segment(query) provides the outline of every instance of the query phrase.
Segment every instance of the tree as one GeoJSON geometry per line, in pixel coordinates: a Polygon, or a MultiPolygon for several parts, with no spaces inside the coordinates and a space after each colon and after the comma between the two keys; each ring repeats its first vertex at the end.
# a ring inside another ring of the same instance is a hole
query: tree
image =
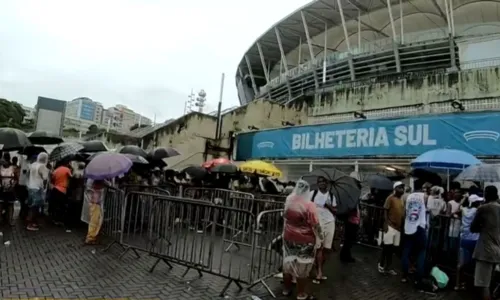
{"type": "Polygon", "coordinates": [[[22,128],[22,125],[25,115],[24,109],[22,107],[19,103],[0,98],[0,127],[5,127],[22,128]]]}
{"type": "Polygon", "coordinates": [[[139,127],[139,124],[135,123],[137,124],[135,124],[128,129],[131,131],[132,131],[136,129],[141,128],[147,127],[150,125],[141,124],[139,127]]]}
{"type": "Polygon", "coordinates": [[[89,126],[88,131],[87,133],[90,134],[95,134],[99,132],[99,127],[98,129],[97,125],[93,124],[89,126]]]}

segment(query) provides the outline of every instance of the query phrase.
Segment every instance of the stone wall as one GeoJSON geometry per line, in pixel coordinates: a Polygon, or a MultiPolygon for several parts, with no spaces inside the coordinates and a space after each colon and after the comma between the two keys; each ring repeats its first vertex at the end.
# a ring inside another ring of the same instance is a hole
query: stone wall
{"type": "Polygon", "coordinates": [[[322,99],[315,100],[313,115],[338,114],[363,110],[365,111],[416,105],[426,105],[454,100],[500,97],[500,74],[499,67],[459,71],[454,73],[426,75],[415,75],[400,79],[391,81],[361,84],[357,82],[357,86],[338,86],[333,89],[322,99]]]}
{"type": "MultiPolygon", "coordinates": [[[[167,162],[173,169],[180,169],[189,165],[200,165],[203,161],[203,153],[205,149],[205,138],[215,138],[216,117],[194,112],[192,112],[161,128],[149,135],[143,138],[143,148],[148,149],[155,147],[173,147],[183,154],[176,157],[169,158],[167,162]]],[[[249,131],[249,126],[253,126],[260,129],[264,129],[282,127],[282,121],[287,121],[294,124],[307,124],[307,108],[302,105],[291,107],[287,107],[265,100],[257,100],[227,113],[222,116],[222,136],[221,147],[229,147],[229,142],[231,137],[231,133],[235,133],[249,131]]]]}

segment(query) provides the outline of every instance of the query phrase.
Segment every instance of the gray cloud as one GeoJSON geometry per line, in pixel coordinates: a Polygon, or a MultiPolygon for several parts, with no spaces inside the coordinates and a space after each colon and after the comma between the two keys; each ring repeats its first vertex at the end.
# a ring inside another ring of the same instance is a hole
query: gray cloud
{"type": "Polygon", "coordinates": [[[224,107],[238,105],[238,99],[233,79],[237,65],[246,50],[261,33],[288,13],[304,4],[308,0],[255,0],[251,4],[228,0],[210,1],[197,0],[187,1],[127,0],[89,1],[81,2],[57,0],[5,0],[0,3],[0,96],[29,105],[34,105],[38,95],[68,100],[81,96],[87,96],[108,106],[123,104],[151,118],[156,115],[158,121],[178,116],[183,113],[185,101],[191,89],[206,89],[208,102],[206,112],[217,108],[221,72],[226,73],[224,96],[224,107]]]}

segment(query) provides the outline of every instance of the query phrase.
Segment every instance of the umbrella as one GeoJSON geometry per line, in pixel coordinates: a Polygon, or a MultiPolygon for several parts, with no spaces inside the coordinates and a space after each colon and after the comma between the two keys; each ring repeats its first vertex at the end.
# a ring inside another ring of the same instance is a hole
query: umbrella
{"type": "Polygon", "coordinates": [[[85,169],[85,177],[95,180],[100,180],[109,179],[113,178],[118,177],[128,172],[132,166],[132,161],[126,156],[122,154],[118,153],[113,153],[109,152],[97,155],[92,161],[90,161],[85,169]]]}
{"type": "Polygon", "coordinates": [[[444,184],[442,179],[437,173],[425,170],[426,169],[414,169],[408,174],[411,176],[425,181],[430,183],[434,185],[440,185],[444,184]]]}
{"type": "Polygon", "coordinates": [[[27,157],[31,157],[43,152],[47,152],[45,148],[41,146],[28,146],[18,151],[18,154],[22,155],[26,155],[27,157]]]}
{"type": "Polygon", "coordinates": [[[392,181],[388,178],[384,176],[377,174],[373,174],[366,177],[365,181],[366,183],[369,187],[374,188],[380,190],[386,190],[390,191],[393,190],[393,185],[392,181]]]}
{"type": "Polygon", "coordinates": [[[70,156],[76,156],[79,152],[81,150],[84,148],[81,144],[75,143],[64,143],[60,145],[53,149],[49,155],[49,161],[56,161],[56,162],[64,159],[70,156]]]}
{"type": "Polygon", "coordinates": [[[476,165],[482,162],[472,155],[466,152],[458,150],[450,149],[436,149],[424,153],[419,156],[411,162],[411,168],[420,168],[430,170],[442,169],[456,171],[460,171],[464,169],[470,165],[476,165]]]}
{"type": "Polygon", "coordinates": [[[254,160],[252,161],[248,161],[244,163],[242,163],[239,167],[240,171],[247,173],[254,173],[260,175],[274,177],[280,177],[282,176],[282,172],[276,167],[272,164],[262,161],[258,160],[254,160]]]}
{"type": "Polygon", "coordinates": [[[147,152],[141,148],[137,146],[133,145],[128,145],[123,147],[118,150],[118,153],[125,154],[131,154],[143,157],[143,158],[147,158],[148,156],[147,152]]]}
{"type": "Polygon", "coordinates": [[[215,166],[210,169],[210,172],[217,173],[235,173],[238,171],[238,167],[235,165],[231,163],[227,164],[220,164],[215,166]]]}
{"type": "Polygon", "coordinates": [[[147,160],[143,157],[138,155],[128,154],[123,154],[127,157],[133,162],[131,163],[145,165],[149,164],[148,160],[147,160]]]}
{"type": "Polygon", "coordinates": [[[79,152],[82,152],[87,153],[106,152],[109,150],[107,148],[102,141],[87,141],[89,142],[85,142],[82,144],[84,148],[79,152]]]}
{"type": "Polygon", "coordinates": [[[29,134],[28,135],[28,139],[29,139],[31,143],[41,145],[51,145],[63,143],[64,141],[60,136],[44,131],[36,131],[29,134]]]}
{"type": "Polygon", "coordinates": [[[209,160],[203,163],[202,166],[203,168],[210,169],[217,165],[222,164],[230,164],[231,162],[229,159],[225,158],[218,158],[210,160],[209,160]]]}
{"type": "Polygon", "coordinates": [[[0,150],[9,151],[19,150],[27,146],[31,146],[31,142],[29,140],[27,136],[23,131],[13,128],[3,127],[5,128],[0,128],[0,150]]]}
{"type": "Polygon", "coordinates": [[[499,167],[495,165],[487,164],[480,164],[476,165],[472,165],[463,170],[455,179],[455,181],[469,181],[490,182],[500,182],[500,174],[499,167]]]}
{"type": "Polygon", "coordinates": [[[151,150],[148,154],[148,158],[152,160],[162,160],[162,159],[180,155],[178,151],[173,148],[168,147],[168,148],[161,147],[151,150]]]}
{"type": "Polygon", "coordinates": [[[181,171],[181,173],[185,173],[189,175],[192,178],[200,179],[204,178],[207,174],[207,170],[205,168],[197,166],[189,166],[181,171]]]}
{"type": "Polygon", "coordinates": [[[302,177],[302,179],[306,181],[311,185],[311,189],[315,189],[318,177],[325,177],[330,184],[330,189],[332,193],[336,198],[337,202],[337,214],[345,214],[351,211],[357,207],[361,193],[361,186],[359,181],[335,169],[317,169],[312,172],[302,177]]]}

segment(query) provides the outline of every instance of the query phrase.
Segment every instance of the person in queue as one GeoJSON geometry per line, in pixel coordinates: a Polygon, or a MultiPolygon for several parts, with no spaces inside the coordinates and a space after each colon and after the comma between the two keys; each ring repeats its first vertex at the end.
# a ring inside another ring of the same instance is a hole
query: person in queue
{"type": "Polygon", "coordinates": [[[328,188],[328,182],[326,178],[321,176],[317,178],[317,189],[310,191],[310,200],[316,205],[320,222],[324,236],[322,247],[316,252],[316,277],[312,283],[319,284],[321,280],[327,280],[323,273],[323,267],[331,251],[334,239],[335,231],[335,217],[337,202],[336,204],[336,199],[332,192],[328,188]]]}
{"type": "Polygon", "coordinates": [[[16,188],[16,195],[21,205],[20,216],[21,219],[25,219],[29,213],[28,196],[29,197],[27,185],[28,185],[28,175],[30,167],[30,162],[27,158],[22,158],[20,163],[19,170],[18,182],[16,188]]]}
{"type": "Polygon", "coordinates": [[[457,276],[456,277],[456,284],[455,289],[457,290],[465,288],[465,284],[462,284],[460,280],[464,267],[468,265],[472,260],[472,256],[479,237],[479,233],[472,233],[470,230],[471,225],[476,215],[478,207],[484,203],[484,198],[480,197],[475,194],[471,194],[468,198],[463,204],[461,211],[461,216],[460,245],[459,259],[457,276]]]}
{"type": "Polygon", "coordinates": [[[491,283],[492,275],[496,265],[500,264],[500,205],[498,191],[495,186],[486,186],[484,196],[485,204],[479,207],[469,229],[471,233],[479,233],[479,237],[472,257],[476,260],[474,279],[474,284],[479,290],[479,297],[476,299],[488,300],[492,299],[489,288],[491,283]]]}
{"type": "Polygon", "coordinates": [[[28,204],[29,210],[27,220],[28,225],[26,229],[30,231],[38,231],[39,229],[38,216],[39,218],[40,211],[43,206],[44,201],[43,196],[45,185],[48,179],[49,170],[46,166],[48,159],[48,154],[42,151],[37,157],[36,162],[32,163],[29,170],[28,175],[28,181],[27,185],[28,191],[28,204]]]}
{"type": "Polygon", "coordinates": [[[110,185],[107,181],[97,180],[95,181],[90,181],[84,195],[86,204],[88,206],[89,218],[87,236],[86,234],[85,243],[87,245],[95,245],[99,242],[97,240],[103,221],[103,209],[102,205],[104,200],[105,194],[106,193],[105,188],[110,185]]]}
{"type": "Polygon", "coordinates": [[[6,213],[5,216],[8,223],[12,226],[14,225],[13,221],[13,217],[14,209],[13,205],[15,201],[15,186],[16,188],[18,178],[14,175],[16,175],[14,166],[11,163],[11,157],[9,152],[4,152],[2,162],[1,160],[0,173],[1,184],[0,201],[0,215],[5,208],[6,213]]]}
{"type": "Polygon", "coordinates": [[[318,216],[316,205],[310,201],[310,191],[308,182],[301,180],[298,181],[294,190],[286,199],[283,216],[284,220],[283,247],[283,272],[284,286],[283,295],[287,296],[291,294],[294,278],[296,279],[297,287],[297,300],[316,299],[306,291],[307,279],[314,265],[316,250],[321,247],[323,234],[318,216]]]}
{"type": "Polygon", "coordinates": [[[402,198],[401,198],[405,190],[405,185],[400,181],[393,184],[393,192],[387,199],[384,205],[384,216],[383,241],[381,257],[378,266],[378,271],[381,273],[393,275],[397,275],[396,270],[391,269],[392,261],[392,257],[395,252],[397,247],[399,247],[401,240],[401,232],[405,209],[402,198]]]}
{"type": "Polygon", "coordinates": [[[414,192],[409,195],[406,202],[405,211],[405,219],[404,223],[405,241],[403,248],[402,259],[402,271],[403,273],[402,282],[407,282],[408,278],[410,263],[410,253],[416,253],[416,265],[417,269],[415,281],[419,287],[424,276],[425,251],[426,239],[426,207],[425,200],[426,196],[423,190],[424,185],[424,181],[418,178],[414,183],[414,192]]]}
{"type": "Polygon", "coordinates": [[[53,171],[51,180],[52,182],[52,189],[50,194],[51,202],[53,202],[48,204],[53,205],[52,216],[54,224],[61,226],[66,224],[66,219],[67,197],[67,193],[68,189],[69,181],[72,176],[72,173],[68,163],[62,163],[53,171]]]}

